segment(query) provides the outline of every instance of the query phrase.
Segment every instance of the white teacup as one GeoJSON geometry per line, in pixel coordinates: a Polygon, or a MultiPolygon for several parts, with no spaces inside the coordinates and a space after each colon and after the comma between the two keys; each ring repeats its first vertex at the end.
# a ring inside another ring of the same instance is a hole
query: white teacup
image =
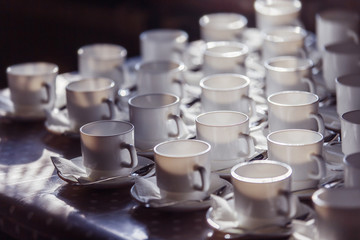
{"type": "Polygon", "coordinates": [[[318,112],[319,102],[319,97],[315,94],[303,91],[282,91],[271,95],[267,98],[269,110],[268,118],[269,132],[285,129],[307,129],[317,131],[323,134],[325,129],[323,119],[318,112]]]}
{"type": "Polygon", "coordinates": [[[338,115],[341,116],[343,113],[354,110],[360,110],[360,73],[358,74],[352,74],[338,77],[336,80],[336,103],[337,101],[336,107],[338,115]]]}
{"type": "Polygon", "coordinates": [[[305,38],[307,34],[306,30],[300,27],[290,26],[286,26],[284,27],[280,27],[264,31],[264,39],[262,47],[262,59],[266,60],[270,58],[281,56],[289,56],[306,57],[306,52],[304,48],[304,44],[305,38]]]}
{"type": "Polygon", "coordinates": [[[189,199],[201,199],[206,196],[210,185],[210,163],[209,154],[211,147],[208,143],[198,140],[174,140],[163,142],[155,146],[154,150],[156,167],[156,173],[157,185],[160,189],[160,193],[162,197],[176,200],[189,199]]]}
{"type": "Polygon", "coordinates": [[[119,89],[124,82],[124,74],[123,65],[126,59],[127,54],[127,50],[123,47],[119,45],[106,43],[98,43],[84,46],[78,49],[78,62],[79,72],[82,77],[87,78],[95,78],[102,77],[112,79],[115,83],[115,92],[119,89]]]}
{"type": "Polygon", "coordinates": [[[183,74],[185,67],[183,63],[178,61],[170,60],[161,60],[156,61],[140,62],[135,66],[137,78],[137,84],[138,94],[161,93],[169,93],[174,94],[181,98],[183,95],[183,74]]]}
{"type": "Polygon", "coordinates": [[[360,42],[359,41],[357,34],[359,23],[359,14],[355,12],[347,10],[339,9],[327,9],[316,14],[316,20],[315,24],[316,30],[317,46],[318,50],[323,51],[326,46],[328,45],[346,41],[350,39],[356,42],[360,42]]]}
{"type": "Polygon", "coordinates": [[[207,42],[203,56],[203,74],[206,76],[214,74],[223,73],[235,73],[246,74],[245,61],[249,53],[249,49],[246,45],[239,42],[227,41],[216,41],[214,42],[207,42]]]}
{"type": "Polygon", "coordinates": [[[264,65],[266,70],[266,89],[265,87],[266,96],[269,96],[274,93],[288,90],[309,91],[315,94],[315,86],[314,82],[311,77],[311,70],[314,65],[310,59],[300,58],[292,56],[283,56],[271,58],[265,61],[264,65]]]}
{"type": "Polygon", "coordinates": [[[292,176],[291,190],[294,191],[316,187],[318,186],[319,180],[325,176],[326,170],[325,162],[322,156],[323,136],[319,133],[314,131],[303,129],[287,129],[273,132],[267,136],[268,154],[269,159],[286,163],[291,166],[293,171],[292,176]]]}
{"type": "Polygon", "coordinates": [[[177,29],[152,29],[142,32],[140,35],[140,49],[142,61],[147,62],[147,61],[170,60],[174,60],[181,61],[183,52],[186,47],[188,43],[188,35],[185,31],[177,29]]]}
{"type": "Polygon", "coordinates": [[[271,225],[278,226],[282,226],[286,225],[292,216],[294,211],[293,201],[291,199],[290,187],[292,171],[291,167],[284,163],[268,160],[247,162],[236,165],[231,169],[231,178],[234,189],[235,207],[240,225],[246,229],[255,229],[271,225]]]}
{"type": "Polygon", "coordinates": [[[130,121],[135,127],[135,145],[139,151],[152,151],[155,146],[159,143],[171,139],[176,139],[182,137],[186,132],[184,123],[180,116],[180,99],[176,95],[168,94],[157,94],[152,94],[138,95],[129,99],[128,103],[129,105],[129,113],[130,121]]]}
{"type": "Polygon", "coordinates": [[[41,62],[30,62],[10,66],[6,69],[8,86],[11,94],[11,100],[14,105],[14,111],[17,116],[24,116],[45,117],[45,110],[52,110],[55,104],[56,92],[56,78],[59,70],[57,65],[51,63],[41,62]]]}
{"type": "Polygon", "coordinates": [[[359,188],[360,190],[360,152],[356,152],[345,156],[343,160],[344,160],[344,183],[345,187],[352,188],[359,188]]]}
{"type": "Polygon", "coordinates": [[[360,74],[360,45],[353,43],[336,43],[338,44],[327,45],[323,54],[322,67],[325,84],[326,87],[330,92],[335,93],[336,91],[335,81],[338,77],[350,74],[360,74]]]}
{"type": "Polygon", "coordinates": [[[236,74],[227,74],[217,74],[208,76],[200,80],[201,94],[201,101],[202,111],[205,112],[220,110],[228,110],[242,112],[250,116],[256,113],[256,108],[254,100],[249,97],[249,93],[250,79],[244,75],[236,74]]]}
{"type": "Polygon", "coordinates": [[[336,240],[355,239],[360,239],[360,189],[337,188],[329,189],[321,188],[312,195],[312,200],[316,213],[316,228],[318,231],[319,235],[317,239],[336,240]]]}
{"type": "Polygon", "coordinates": [[[346,155],[348,155],[359,151],[360,147],[360,110],[352,110],[354,111],[345,112],[345,113],[341,115],[341,140],[342,152],[346,155]]]}
{"type": "Polygon", "coordinates": [[[93,121],[114,119],[115,115],[114,94],[115,88],[115,84],[113,80],[105,78],[88,78],[69,83],[66,87],[66,102],[71,129],[78,132],[80,127],[85,124],[93,121]]]}
{"type": "Polygon", "coordinates": [[[130,123],[121,121],[109,120],[105,120],[101,121],[97,121],[86,124],[80,128],[81,146],[83,161],[85,168],[91,179],[98,179],[103,177],[120,176],[124,176],[129,175],[133,168],[137,166],[138,162],[136,151],[134,144],[134,126],[130,123]]]}
{"type": "Polygon", "coordinates": [[[254,3],[255,14],[256,26],[258,29],[263,30],[269,29],[281,26],[298,25],[299,23],[299,17],[302,6],[301,1],[297,0],[290,1],[286,0],[278,0],[274,1],[262,0],[255,0],[254,3]]]}
{"type": "Polygon", "coordinates": [[[215,111],[213,112],[209,112],[198,115],[195,120],[196,124],[196,135],[198,139],[208,142],[211,146],[210,157],[212,166],[212,170],[224,169],[232,166],[240,161],[244,161],[246,157],[252,156],[254,153],[254,142],[253,138],[249,136],[249,118],[245,113],[230,111],[215,111]]]}
{"type": "Polygon", "coordinates": [[[234,41],[239,38],[239,37],[243,31],[247,26],[248,21],[246,17],[242,15],[237,13],[227,12],[220,12],[214,13],[204,15],[199,19],[200,31],[201,39],[207,42],[212,41],[234,41]]]}

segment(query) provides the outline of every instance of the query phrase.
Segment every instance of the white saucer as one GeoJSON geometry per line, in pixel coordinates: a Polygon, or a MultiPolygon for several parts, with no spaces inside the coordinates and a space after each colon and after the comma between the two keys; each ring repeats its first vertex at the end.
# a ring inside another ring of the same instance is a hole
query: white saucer
{"type": "MultiPolygon", "coordinates": [[[[283,227],[278,226],[274,226],[268,227],[262,229],[258,229],[255,231],[250,231],[245,229],[240,226],[236,227],[230,227],[225,229],[227,230],[222,230],[224,225],[231,226],[235,223],[230,219],[228,223],[223,218],[220,223],[217,219],[214,219],[215,212],[213,207],[208,209],[206,215],[206,219],[209,225],[215,230],[220,232],[224,234],[228,234],[232,237],[237,238],[246,237],[250,238],[263,239],[282,238],[289,237],[293,232],[293,228],[291,223],[283,227]]],[[[315,214],[314,210],[308,206],[304,204],[297,201],[296,210],[295,216],[291,219],[300,219],[305,220],[314,218],[315,214]]],[[[232,209],[234,209],[234,199],[227,200],[228,205],[232,209]]]]}
{"type": "MultiPolygon", "coordinates": [[[[138,170],[146,167],[155,165],[153,161],[147,158],[138,155],[138,165],[133,169],[131,174],[108,181],[91,184],[92,180],[87,177],[88,176],[84,167],[82,157],[82,156],[68,160],[64,158],[52,157],[51,159],[57,171],[58,176],[63,180],[69,184],[78,186],[96,188],[109,188],[129,185],[134,183],[139,176],[132,174],[138,170]],[[80,177],[82,179],[79,181],[80,177]],[[64,162],[68,161],[70,162],[64,162]]],[[[150,171],[139,178],[145,178],[153,176],[155,173],[155,169],[156,168],[152,167],[150,171]]]]}
{"type": "MultiPolygon", "coordinates": [[[[160,191],[156,184],[156,176],[145,179],[149,182],[148,183],[149,189],[145,189],[148,195],[139,195],[137,188],[140,183],[136,181],[133,187],[132,187],[130,192],[132,197],[142,206],[150,208],[155,208],[167,211],[191,211],[205,209],[211,206],[211,200],[210,198],[206,200],[202,201],[192,200],[181,200],[178,202],[169,206],[160,206],[162,207],[152,205],[145,200],[149,198],[156,203],[157,200],[162,202],[166,199],[160,197],[159,191],[160,191]]],[[[220,196],[225,196],[233,191],[233,187],[231,183],[221,178],[215,174],[211,174],[211,180],[210,187],[207,193],[209,196],[215,191],[223,186],[225,187],[220,194],[220,196]]],[[[173,202],[175,200],[169,199],[170,202],[173,202]]]]}

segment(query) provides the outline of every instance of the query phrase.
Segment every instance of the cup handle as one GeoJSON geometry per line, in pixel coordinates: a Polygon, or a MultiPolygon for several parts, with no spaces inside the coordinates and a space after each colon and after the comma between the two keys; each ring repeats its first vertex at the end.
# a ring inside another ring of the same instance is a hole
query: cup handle
{"type": "Polygon", "coordinates": [[[303,47],[299,49],[299,53],[301,58],[308,58],[308,53],[304,47],[303,47]]]}
{"type": "Polygon", "coordinates": [[[120,144],[120,149],[127,149],[129,151],[130,157],[131,162],[129,163],[125,162],[121,162],[121,166],[125,167],[126,168],[133,168],[137,166],[138,162],[137,154],[136,151],[136,147],[135,149],[134,145],[125,143],[124,142],[120,144]]]}
{"type": "Polygon", "coordinates": [[[255,115],[256,111],[256,104],[254,100],[250,97],[246,95],[244,95],[241,97],[241,101],[245,101],[246,102],[245,104],[247,108],[248,106],[249,112],[249,116],[251,116],[255,115]]]}
{"type": "Polygon", "coordinates": [[[182,127],[183,125],[183,121],[180,116],[176,115],[170,114],[168,115],[168,119],[173,120],[175,121],[177,129],[177,132],[175,134],[169,133],[168,136],[172,138],[176,138],[182,135],[184,131],[183,127],[182,127]]]}
{"type": "Polygon", "coordinates": [[[101,117],[105,120],[111,119],[113,118],[115,109],[114,108],[114,104],[113,100],[112,100],[108,98],[107,99],[103,99],[103,101],[102,102],[107,104],[109,109],[109,116],[105,116],[105,115],[101,117]]]}
{"type": "Polygon", "coordinates": [[[245,152],[245,155],[250,156],[251,156],[255,153],[255,149],[256,141],[253,137],[248,134],[243,133],[239,133],[239,139],[242,138],[244,138],[247,144],[247,152],[245,152]]]}
{"type": "Polygon", "coordinates": [[[311,173],[308,175],[310,179],[318,180],[324,177],[326,173],[326,168],[325,161],[322,156],[313,154],[311,155],[311,159],[315,161],[317,163],[318,169],[318,173],[316,174],[311,173]]]}
{"type": "Polygon", "coordinates": [[[347,33],[347,35],[351,38],[352,38],[355,43],[355,44],[359,44],[359,36],[356,34],[357,33],[352,30],[348,30],[347,33]]]}
{"type": "Polygon", "coordinates": [[[318,127],[318,132],[321,132],[319,133],[324,134],[325,130],[324,121],[321,115],[320,114],[312,113],[308,116],[311,118],[315,119],[317,121],[318,127]]]}
{"type": "MultiPolygon", "coordinates": [[[[294,203],[296,202],[296,200],[292,194],[291,191],[285,190],[279,190],[279,195],[285,198],[287,207],[285,211],[281,209],[278,209],[277,212],[279,215],[291,218],[296,212],[296,206],[293,205],[296,205],[291,203],[295,202],[294,203]]],[[[283,206],[282,204],[278,204],[279,206],[283,206]]]]}
{"type": "Polygon", "coordinates": [[[312,79],[308,78],[303,78],[305,77],[301,78],[301,82],[306,83],[309,87],[310,92],[312,93],[316,93],[315,85],[312,79]]]}
{"type": "Polygon", "coordinates": [[[43,84],[42,82],[42,87],[44,87],[46,92],[46,98],[41,100],[41,103],[46,104],[48,104],[50,101],[51,92],[51,88],[50,84],[44,82],[43,84]]]}
{"type": "Polygon", "coordinates": [[[180,99],[183,98],[183,94],[184,96],[183,91],[184,93],[183,85],[183,81],[179,79],[175,78],[172,80],[173,83],[179,85],[180,91],[181,93],[179,97],[180,99]]]}
{"type": "Polygon", "coordinates": [[[205,177],[207,171],[203,166],[195,165],[194,167],[194,171],[198,171],[200,175],[201,179],[201,185],[198,185],[194,184],[193,188],[198,191],[204,191],[208,189],[210,184],[208,180],[205,177]]]}

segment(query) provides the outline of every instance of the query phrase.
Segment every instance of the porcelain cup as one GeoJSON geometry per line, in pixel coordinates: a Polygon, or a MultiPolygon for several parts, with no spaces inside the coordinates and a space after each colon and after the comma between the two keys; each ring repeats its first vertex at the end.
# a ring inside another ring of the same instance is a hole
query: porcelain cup
{"type": "Polygon", "coordinates": [[[360,152],[356,152],[345,156],[343,160],[344,160],[344,183],[345,187],[350,188],[360,188],[360,152]]]}
{"type": "Polygon", "coordinates": [[[14,106],[14,112],[17,116],[21,116],[25,117],[29,116],[38,117],[46,117],[45,111],[50,111],[54,108],[56,96],[56,78],[59,70],[56,64],[44,62],[29,62],[27,63],[23,63],[10,66],[6,69],[7,77],[7,81],[11,96],[11,100],[14,106]]]}
{"type": "Polygon", "coordinates": [[[360,110],[355,110],[347,112],[341,115],[340,123],[341,121],[341,140],[342,152],[346,155],[348,155],[359,151],[360,145],[360,110]]]}
{"type": "Polygon", "coordinates": [[[210,185],[210,163],[209,154],[211,147],[208,143],[198,140],[172,140],[160,143],[154,147],[154,152],[156,167],[156,175],[157,185],[160,189],[160,193],[162,197],[176,200],[191,199],[201,199],[206,196],[210,185]]]}
{"type": "Polygon", "coordinates": [[[105,120],[114,119],[115,115],[114,93],[115,89],[115,84],[113,80],[105,78],[85,78],[81,80],[69,83],[66,87],[66,104],[68,112],[68,116],[70,121],[70,128],[76,132],[78,132],[81,126],[87,123],[100,120],[105,120]]]}
{"type": "Polygon", "coordinates": [[[249,136],[249,118],[245,113],[230,111],[215,111],[211,112],[208,112],[198,115],[195,120],[196,124],[196,138],[208,142],[212,148],[210,152],[210,158],[213,170],[228,168],[239,162],[245,161],[246,158],[254,154],[254,139],[249,136]]]}
{"type": "Polygon", "coordinates": [[[309,92],[301,91],[282,91],[271,95],[267,98],[268,102],[268,118],[269,132],[285,129],[307,129],[317,131],[323,134],[325,129],[323,120],[322,116],[318,113],[319,101],[319,97],[315,94],[309,92]]]}
{"type": "Polygon", "coordinates": [[[97,121],[86,124],[80,128],[81,146],[82,155],[83,159],[83,163],[90,178],[96,180],[104,177],[119,176],[127,176],[138,163],[136,151],[134,144],[134,127],[131,123],[113,120],[103,120],[101,121],[97,121]]]}
{"type": "Polygon", "coordinates": [[[338,115],[341,116],[343,113],[354,110],[360,110],[360,73],[358,74],[352,74],[341,76],[337,78],[336,79],[336,103],[337,101],[336,107],[338,115]]]}
{"type": "Polygon", "coordinates": [[[239,224],[244,228],[249,230],[263,227],[271,225],[278,226],[283,226],[287,224],[294,213],[294,203],[291,196],[290,189],[292,170],[290,166],[284,163],[269,160],[256,161],[241,163],[234,166],[231,170],[231,180],[234,187],[235,209],[238,216],[239,224]]]}
{"type": "Polygon", "coordinates": [[[314,131],[303,129],[287,129],[273,132],[267,136],[268,156],[269,159],[286,163],[291,166],[293,171],[292,175],[291,190],[294,191],[305,189],[314,188],[318,186],[319,180],[326,176],[326,167],[324,158],[322,156],[322,147],[324,142],[322,134],[314,131]]]}

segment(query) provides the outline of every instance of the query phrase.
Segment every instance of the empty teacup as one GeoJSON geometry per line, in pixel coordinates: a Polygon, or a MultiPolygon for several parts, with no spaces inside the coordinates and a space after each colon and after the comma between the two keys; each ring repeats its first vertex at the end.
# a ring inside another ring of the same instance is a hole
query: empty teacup
{"type": "Polygon", "coordinates": [[[169,60],[181,60],[183,52],[187,45],[188,41],[188,35],[185,31],[178,29],[153,29],[142,32],[140,35],[140,49],[142,61],[146,62],[146,61],[169,60]]]}
{"type": "Polygon", "coordinates": [[[345,156],[343,160],[344,160],[344,183],[345,187],[352,188],[360,188],[360,152],[356,152],[345,156]]]}
{"type": "Polygon", "coordinates": [[[317,187],[319,180],[325,176],[326,170],[325,162],[322,156],[323,136],[319,133],[314,131],[303,129],[288,129],[272,132],[267,136],[268,154],[269,159],[286,163],[291,166],[293,171],[292,173],[291,190],[294,191],[317,187]]]}
{"type": "Polygon", "coordinates": [[[354,110],[360,110],[360,73],[358,74],[352,74],[341,76],[336,79],[336,107],[338,115],[341,116],[343,113],[354,110]]]}
{"type": "Polygon", "coordinates": [[[59,70],[57,65],[51,63],[41,62],[30,62],[9,66],[6,71],[7,73],[7,80],[11,96],[11,100],[14,105],[14,111],[17,116],[28,117],[45,117],[45,110],[49,110],[53,109],[55,103],[56,93],[55,84],[57,75],[59,70]]]}
{"type": "Polygon", "coordinates": [[[112,119],[115,117],[114,98],[114,93],[115,85],[114,81],[106,78],[89,78],[69,83],[66,87],[66,95],[67,107],[70,124],[71,129],[77,132],[81,126],[87,123],[95,121],[112,119]]]}
{"type": "Polygon", "coordinates": [[[183,74],[185,67],[183,63],[178,61],[172,60],[153,60],[155,61],[141,62],[135,66],[137,78],[137,84],[138,94],[159,93],[169,93],[177,95],[178,97],[182,97],[183,93],[183,74]]]}
{"type": "Polygon", "coordinates": [[[106,43],[98,43],[84,46],[79,49],[77,53],[78,57],[79,72],[82,77],[87,78],[93,78],[102,77],[112,79],[115,83],[115,92],[119,89],[124,82],[124,76],[123,65],[126,59],[127,54],[127,50],[123,47],[119,45],[106,43]]]}
{"type": "Polygon", "coordinates": [[[290,187],[292,171],[291,167],[284,163],[268,160],[241,163],[234,166],[231,170],[231,179],[234,187],[235,209],[238,215],[239,225],[249,230],[269,226],[283,226],[287,224],[294,213],[294,204],[291,198],[290,187]]]}
{"type": "Polygon", "coordinates": [[[356,239],[360,239],[360,189],[337,188],[329,189],[321,188],[312,195],[312,200],[316,213],[316,228],[319,234],[318,239],[335,240],[356,239]]]}
{"type": "Polygon", "coordinates": [[[311,77],[311,70],[313,66],[313,62],[309,59],[300,58],[292,56],[281,56],[272,58],[266,60],[264,64],[266,71],[266,79],[265,77],[266,84],[265,91],[267,96],[277,92],[291,90],[305,91],[309,91],[315,94],[315,86],[314,82],[311,77]]]}
{"type": "Polygon", "coordinates": [[[353,110],[355,111],[350,111],[345,113],[341,115],[341,140],[342,152],[346,155],[348,155],[359,151],[360,147],[360,110],[353,110]]]}
{"type": "Polygon", "coordinates": [[[322,60],[323,76],[326,88],[331,92],[335,94],[336,90],[335,81],[338,77],[350,74],[360,74],[360,45],[353,43],[338,43],[325,46],[325,51],[324,51],[322,60]]]}
{"type": "Polygon", "coordinates": [[[325,129],[324,124],[322,116],[318,113],[319,101],[319,97],[315,94],[303,91],[282,91],[271,95],[267,98],[269,110],[268,118],[269,132],[285,129],[307,129],[317,131],[323,134],[325,129]]]}
{"type": "Polygon", "coordinates": [[[210,185],[210,163],[209,154],[211,147],[208,143],[198,140],[174,140],[163,142],[155,146],[154,150],[156,167],[156,175],[157,185],[160,189],[160,193],[162,197],[176,200],[187,199],[201,199],[206,196],[210,185]]]}
{"type": "Polygon", "coordinates": [[[278,27],[273,29],[269,29],[264,32],[264,39],[262,47],[262,55],[263,61],[273,57],[284,56],[289,56],[306,57],[306,52],[304,48],[304,43],[306,35],[307,37],[307,32],[303,28],[291,26],[287,26],[283,27],[278,27]]]}
{"type": "Polygon", "coordinates": [[[204,15],[199,19],[200,31],[201,39],[207,42],[212,41],[230,41],[238,39],[241,34],[246,27],[248,22],[246,17],[238,13],[226,12],[220,12],[214,13],[204,15]]]}
{"type": "Polygon", "coordinates": [[[203,56],[203,72],[205,76],[213,74],[222,73],[236,73],[245,74],[245,61],[249,53],[249,49],[246,45],[239,42],[227,41],[215,41],[213,42],[207,42],[203,56]]]}
{"type": "Polygon", "coordinates": [[[351,39],[356,42],[360,41],[359,40],[357,34],[359,23],[360,18],[358,13],[349,10],[339,9],[328,9],[320,12],[316,14],[316,30],[317,46],[318,50],[322,51],[328,45],[342,42],[347,41],[351,39]]]}
{"type": "Polygon", "coordinates": [[[182,138],[186,131],[184,122],[179,115],[180,113],[180,99],[176,95],[168,94],[157,94],[152,94],[138,95],[129,99],[128,103],[129,105],[129,113],[130,121],[135,127],[135,144],[139,151],[152,151],[155,146],[159,143],[171,139],[182,138]]]}
{"type": "Polygon", "coordinates": [[[103,120],[89,123],[81,127],[80,132],[83,163],[90,178],[93,179],[98,179],[103,177],[118,176],[127,176],[132,170],[132,168],[136,167],[138,163],[136,152],[134,145],[134,126],[130,123],[121,121],[109,120],[103,120]]]}
{"type": "Polygon", "coordinates": [[[211,75],[202,79],[200,82],[201,92],[201,101],[202,111],[205,112],[220,110],[228,110],[242,112],[250,116],[256,113],[256,106],[254,100],[249,97],[249,92],[250,80],[247,76],[238,74],[223,74],[219,74],[211,75]]]}
{"type": "Polygon", "coordinates": [[[246,158],[254,154],[254,142],[253,138],[249,136],[249,117],[245,114],[240,112],[226,111],[215,111],[201,114],[196,117],[196,135],[198,139],[208,142],[212,148],[210,155],[212,170],[222,169],[231,167],[239,162],[245,161],[246,158]]]}
{"type": "Polygon", "coordinates": [[[299,25],[299,17],[302,6],[301,1],[297,0],[287,1],[289,0],[278,0],[274,1],[262,0],[255,0],[254,3],[256,26],[259,30],[271,29],[280,26],[299,25]]]}

